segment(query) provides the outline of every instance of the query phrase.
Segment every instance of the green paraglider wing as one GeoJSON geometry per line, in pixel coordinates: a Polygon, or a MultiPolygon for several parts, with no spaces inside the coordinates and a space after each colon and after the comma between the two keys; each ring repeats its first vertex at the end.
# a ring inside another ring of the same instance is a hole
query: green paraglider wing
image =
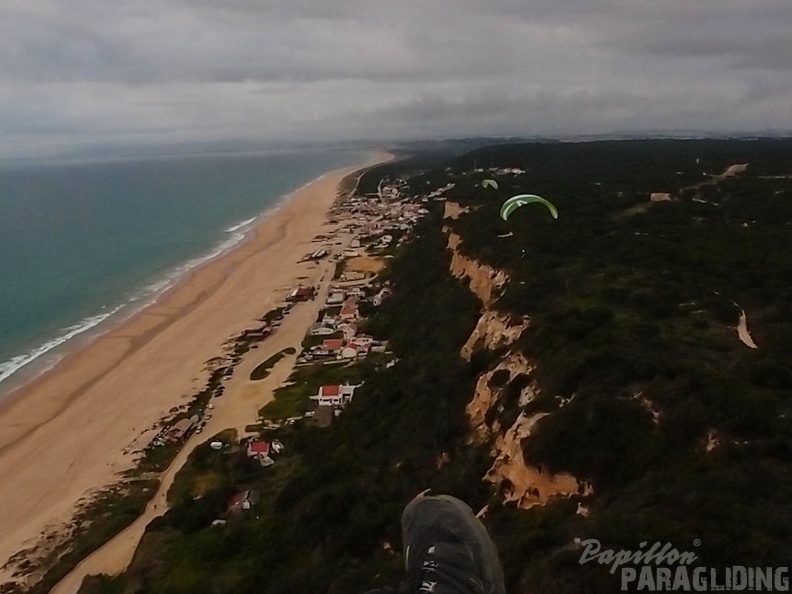
{"type": "Polygon", "coordinates": [[[552,203],[545,199],[539,196],[531,194],[520,194],[512,197],[505,201],[500,210],[500,216],[504,221],[508,220],[509,216],[517,209],[525,205],[533,203],[541,203],[547,207],[554,219],[558,219],[558,211],[552,203]]]}
{"type": "Polygon", "coordinates": [[[498,185],[496,181],[492,179],[483,179],[481,186],[485,188],[490,187],[494,189],[498,189],[498,185]]]}

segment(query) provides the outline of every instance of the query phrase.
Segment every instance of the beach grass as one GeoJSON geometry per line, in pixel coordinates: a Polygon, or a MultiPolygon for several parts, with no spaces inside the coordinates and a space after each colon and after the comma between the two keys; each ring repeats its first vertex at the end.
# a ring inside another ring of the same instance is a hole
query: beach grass
{"type": "Polygon", "coordinates": [[[172,508],[178,503],[188,499],[198,500],[208,493],[224,488],[227,482],[227,478],[221,471],[223,465],[222,458],[238,451],[238,436],[236,430],[228,429],[218,433],[204,443],[198,446],[190,455],[192,462],[184,465],[175,476],[173,483],[167,494],[168,505],[172,508]],[[212,449],[209,444],[216,441],[230,446],[219,450],[212,449]]]}
{"type": "MultiPolygon", "coordinates": [[[[49,550],[46,556],[30,564],[31,570],[35,571],[38,567],[50,567],[35,585],[23,590],[9,584],[3,587],[2,594],[46,594],[81,561],[131,524],[142,514],[147,504],[158,489],[159,481],[155,479],[134,479],[122,482],[101,492],[91,501],[86,503],[74,518],[67,536],[60,545],[49,550]]],[[[36,552],[35,548],[18,553],[35,559],[36,552]]]]}
{"type": "Polygon", "coordinates": [[[318,392],[320,386],[330,384],[339,384],[347,382],[353,384],[359,381],[361,374],[360,366],[351,364],[327,365],[318,363],[295,370],[289,378],[287,385],[274,390],[274,399],[262,408],[259,413],[260,419],[275,421],[304,415],[308,411],[313,408],[310,397],[318,392]]]}
{"type": "Polygon", "coordinates": [[[270,357],[256,367],[250,374],[250,380],[255,381],[261,380],[265,378],[269,375],[271,368],[275,366],[278,362],[286,356],[295,354],[297,350],[293,347],[288,347],[270,357]]]}

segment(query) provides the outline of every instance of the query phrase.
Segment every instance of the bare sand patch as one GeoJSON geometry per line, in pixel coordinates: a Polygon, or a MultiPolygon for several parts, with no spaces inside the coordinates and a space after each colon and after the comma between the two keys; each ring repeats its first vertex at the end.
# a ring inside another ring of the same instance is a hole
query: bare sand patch
{"type": "Polygon", "coordinates": [[[750,348],[755,349],[759,348],[753,340],[747,328],[747,317],[744,311],[741,310],[737,330],[738,337],[741,342],[750,348]]]}
{"type": "Polygon", "coordinates": [[[384,268],[384,263],[381,259],[371,256],[366,255],[362,256],[356,256],[345,261],[345,270],[348,271],[370,273],[377,273],[384,268]]]}

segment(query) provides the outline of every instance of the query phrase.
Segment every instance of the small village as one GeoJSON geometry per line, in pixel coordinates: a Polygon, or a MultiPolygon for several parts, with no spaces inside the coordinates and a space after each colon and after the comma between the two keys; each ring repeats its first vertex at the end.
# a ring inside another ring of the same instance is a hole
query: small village
{"type": "MultiPolygon", "coordinates": [[[[315,236],[312,242],[321,246],[308,253],[299,261],[315,265],[323,261],[335,263],[334,276],[328,287],[316,319],[308,328],[294,365],[295,369],[317,365],[346,365],[365,359],[372,354],[389,355],[387,342],[365,333],[365,312],[369,312],[380,306],[393,291],[388,281],[380,282],[378,272],[386,260],[393,257],[393,250],[410,239],[413,228],[422,217],[429,213],[426,203],[445,200],[445,194],[456,186],[452,182],[425,194],[405,196],[406,181],[398,178],[391,180],[383,178],[374,193],[360,195],[353,193],[333,206],[328,223],[337,227],[333,231],[315,236]]],[[[358,384],[342,383],[323,385],[310,396],[311,409],[298,416],[289,416],[278,420],[262,419],[262,429],[274,429],[306,419],[321,426],[328,426],[352,399],[358,384]]],[[[320,295],[320,287],[298,284],[285,291],[282,302],[277,309],[278,315],[259,328],[245,330],[239,337],[250,342],[253,349],[275,332],[293,307],[301,303],[314,302],[320,295]]],[[[200,433],[212,416],[213,404],[209,404],[163,428],[152,441],[152,446],[178,445],[195,433],[200,433]]],[[[233,353],[220,378],[221,382],[211,390],[213,399],[224,394],[223,382],[233,374],[233,366],[241,360],[240,353],[233,353]]],[[[520,168],[475,168],[474,173],[486,172],[494,176],[517,176],[526,172],[520,168]]]]}
{"type": "MultiPolygon", "coordinates": [[[[273,312],[261,318],[262,326],[245,330],[228,347],[228,361],[214,370],[215,381],[208,386],[209,400],[195,410],[186,411],[170,424],[162,428],[152,442],[152,446],[177,448],[193,435],[202,432],[214,410],[213,400],[224,396],[226,384],[247,350],[266,347],[266,340],[275,334],[292,310],[308,303],[318,311],[313,322],[304,329],[303,339],[295,354],[291,378],[274,390],[276,401],[282,390],[298,389],[298,405],[288,414],[269,414],[268,405],[259,411],[257,422],[240,436],[238,448],[221,439],[214,439],[207,445],[218,452],[244,451],[247,458],[264,469],[274,466],[286,447],[279,439],[263,437],[295,423],[310,423],[322,428],[329,427],[353,400],[364,382],[358,380],[355,365],[372,357],[379,357],[385,368],[397,363],[386,342],[366,332],[366,318],[393,293],[389,281],[379,279],[379,273],[398,248],[410,239],[414,227],[429,211],[427,203],[445,201],[447,192],[455,187],[453,181],[424,194],[408,197],[403,195],[407,183],[400,179],[382,179],[375,193],[363,195],[354,193],[334,206],[328,223],[335,227],[332,231],[315,236],[312,241],[316,246],[299,261],[314,268],[326,263],[332,265],[331,277],[318,285],[299,283],[284,290],[281,301],[273,312]],[[320,383],[310,390],[300,388],[324,376],[323,371],[340,370],[341,380],[320,383]]],[[[226,514],[210,522],[212,527],[219,527],[254,510],[262,495],[258,490],[241,486],[228,500],[226,514]]],[[[476,168],[473,173],[486,172],[493,176],[519,176],[524,170],[512,168],[476,168]]]]}
{"type": "MultiPolygon", "coordinates": [[[[298,284],[286,289],[274,315],[261,318],[265,325],[243,331],[236,339],[236,346],[229,345],[230,354],[226,362],[215,369],[206,390],[210,396],[203,404],[179,414],[175,420],[161,429],[150,443],[154,447],[178,447],[195,434],[201,433],[212,416],[214,405],[212,401],[225,395],[225,386],[246,351],[265,347],[267,338],[277,333],[286,316],[296,307],[308,303],[319,309],[314,322],[307,328],[293,364],[293,375],[302,372],[321,378],[321,370],[333,368],[346,371],[349,379],[323,384],[301,397],[304,413],[269,419],[265,407],[259,414],[255,431],[246,431],[239,441],[249,459],[266,468],[274,465],[286,446],[278,439],[262,439],[261,434],[300,422],[312,423],[320,427],[327,427],[341,414],[363,384],[357,380],[352,366],[372,356],[380,357],[387,368],[395,363],[387,342],[365,333],[366,318],[392,294],[389,281],[381,281],[378,274],[397,247],[409,240],[413,227],[430,211],[422,204],[431,199],[439,200],[440,194],[411,198],[403,196],[404,182],[398,179],[391,182],[383,180],[374,194],[352,195],[337,203],[331,212],[330,224],[335,226],[334,231],[316,236],[312,242],[321,246],[304,255],[301,261],[314,266],[326,261],[334,265],[332,277],[324,287],[307,284],[298,284]]],[[[255,489],[242,489],[229,499],[226,515],[214,520],[211,525],[216,527],[254,508],[261,495],[255,489]]],[[[231,443],[214,438],[208,445],[212,450],[231,451],[231,443]]],[[[291,381],[279,389],[287,388],[295,383],[291,381]]]]}

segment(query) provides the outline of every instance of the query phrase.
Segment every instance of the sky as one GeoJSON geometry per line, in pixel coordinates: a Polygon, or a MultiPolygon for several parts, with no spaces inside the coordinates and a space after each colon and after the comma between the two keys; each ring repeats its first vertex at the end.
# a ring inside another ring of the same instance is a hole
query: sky
{"type": "Polygon", "coordinates": [[[478,136],[535,136],[694,131],[718,133],[792,131],[792,0],[319,0],[2,0],[0,7],[0,157],[55,154],[81,147],[199,142],[376,140],[478,136]]]}

